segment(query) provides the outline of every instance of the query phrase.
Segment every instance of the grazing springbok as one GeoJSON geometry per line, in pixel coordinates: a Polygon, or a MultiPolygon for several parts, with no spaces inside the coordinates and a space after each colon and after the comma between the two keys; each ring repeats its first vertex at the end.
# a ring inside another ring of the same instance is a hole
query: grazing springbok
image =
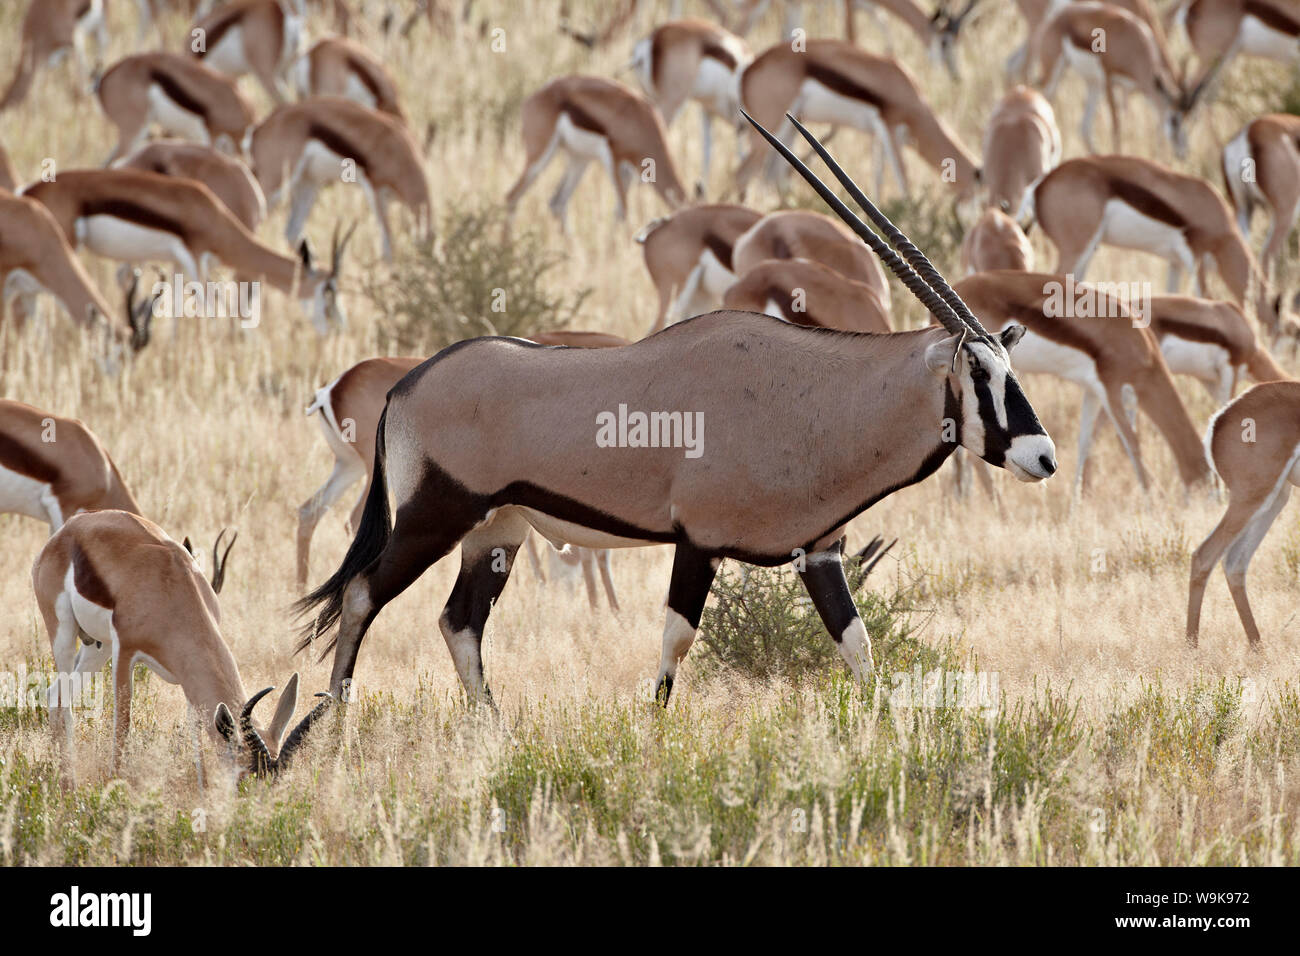
{"type": "Polygon", "coordinates": [[[329,271],[314,269],[305,243],[299,259],[283,255],[260,242],[208,188],[201,183],[141,170],[112,168],[100,170],[60,170],[56,180],[36,182],[26,187],[23,194],[43,203],[53,214],[68,241],[82,246],[99,255],[126,262],[163,259],[174,263],[190,278],[206,282],[208,261],[215,260],[232,269],[240,281],[263,281],[284,293],[294,292],[319,333],[326,334],[332,324],[342,327],[346,319],[337,295],[337,278],[351,230],[341,243],[335,234],[329,271]]]}
{"type": "Polygon", "coordinates": [[[992,337],[915,246],[872,204],[810,133],[795,125],[902,257],[773,135],[764,135],[942,323],[943,328],[879,335],[827,332],[748,313],[722,311],[696,317],[621,349],[549,349],[517,339],[484,337],[452,345],[412,371],[392,390],[378,427],[374,475],[358,531],[337,573],[300,602],[301,612],[318,611],[299,648],[334,633],[331,687],[341,688],[352,678],[362,637],[377,614],[434,563],[461,544],[461,573],[438,623],[470,700],[492,700],[482,675],[481,642],[490,608],[506,584],[511,562],[531,527],[550,540],[597,548],[672,543],[674,553],[657,693],[666,705],[678,666],[693,641],[717,566],[726,557],[766,567],[794,562],[843,658],[859,681],[873,671],[869,638],[845,578],[840,552],[847,522],[887,495],[930,476],[959,444],[1026,481],[1044,480],[1056,470],[1055,448],[1021,389],[1006,354],[1023,332],[1019,326],[992,337]],[[396,498],[396,523],[390,519],[389,493],[396,498]]]}
{"type": "Polygon", "coordinates": [[[189,33],[188,51],[214,70],[237,78],[252,73],[276,105],[285,102],[288,71],[301,54],[305,39],[305,16],[301,0],[235,0],[220,6],[196,22],[189,33]]]}
{"type": "Polygon", "coordinates": [[[431,201],[418,146],[405,124],[391,116],[341,97],[322,97],[279,107],[253,131],[250,152],[254,171],[271,208],[288,195],[291,207],[285,233],[289,245],[296,245],[321,189],[336,183],[361,185],[381,230],[384,259],[392,260],[393,244],[386,206],[391,199],[399,200],[415,217],[417,237],[426,242],[431,230],[431,201]]]}
{"type": "MultiPolygon", "coordinates": [[[[318,413],[321,430],[334,457],[334,466],[326,482],[299,508],[297,539],[297,583],[300,591],[306,589],[309,573],[310,548],[315,529],[326,511],[355,483],[363,480],[362,491],[348,519],[348,529],[354,533],[359,527],[373,466],[376,430],[388,392],[408,372],[425,360],[421,357],[379,357],[361,361],[318,390],[305,412],[309,417],[318,413]]],[[[577,548],[561,554],[561,560],[580,564],[587,582],[589,601],[594,609],[596,602],[594,575],[598,569],[611,607],[618,609],[609,564],[609,551],[577,548]]],[[[530,337],[539,344],[589,348],[615,347],[628,344],[624,339],[604,333],[568,330],[538,333],[530,337]]],[[[545,579],[540,559],[531,547],[529,552],[539,577],[545,579]]]]}
{"type": "MultiPolygon", "coordinates": [[[[1024,18],[1028,27],[1027,38],[1009,57],[1006,64],[1006,73],[1020,82],[1027,82],[1030,62],[1035,59],[1034,52],[1047,22],[1066,2],[1091,2],[1091,0],[1015,0],[1015,4],[1024,18]]],[[[1150,0],[1106,0],[1108,5],[1125,10],[1136,17],[1148,27],[1164,59],[1169,60],[1167,35],[1163,18],[1150,0]]]]}
{"type": "Polygon", "coordinates": [[[15,513],[47,522],[53,535],[72,515],[85,511],[115,509],[140,514],[138,506],[105,447],[80,420],[65,418],[17,401],[0,399],[0,513],[15,513]]]}
{"type": "Polygon", "coordinates": [[[103,57],[108,39],[104,11],[104,0],[31,0],[23,21],[15,75],[0,100],[0,113],[22,103],[30,91],[36,72],[43,66],[57,64],[71,50],[75,55],[80,72],[87,75],[91,73],[85,54],[85,39],[92,31],[96,36],[99,56],[103,57]]]}
{"type": "Polygon", "coordinates": [[[1181,0],[1173,18],[1183,25],[1191,45],[1207,73],[1218,63],[1226,62],[1239,54],[1285,62],[1295,62],[1300,56],[1300,6],[1293,0],[1181,0]]]}
{"type": "MultiPolygon", "coordinates": [[[[741,74],[741,102],[747,112],[769,128],[778,127],[787,111],[806,123],[819,122],[853,127],[872,133],[875,151],[875,190],[882,193],[884,170],[889,167],[904,196],[909,193],[899,141],[907,141],[925,161],[940,171],[945,183],[954,185],[959,200],[971,195],[980,183],[979,163],[927,103],[910,73],[892,58],[876,56],[840,40],[806,40],[806,49],[795,51],[790,43],[779,43],[759,55],[741,74]]],[[[750,152],[736,173],[736,189],[742,192],[768,156],[757,136],[753,134],[750,152]]],[[[793,129],[786,123],[780,128],[783,143],[793,138],[793,129]]]]}
{"type": "Polygon", "coordinates": [[[1204,446],[1230,496],[1226,513],[1192,556],[1187,617],[1186,638],[1192,647],[1197,647],[1202,603],[1209,575],[1221,558],[1232,597],[1252,651],[1259,647],[1260,633],[1249,604],[1245,583],[1249,563],[1269,529],[1289,499],[1292,485],[1300,485],[1300,381],[1279,381],[1256,385],[1218,412],[1209,425],[1204,446]]]}
{"type": "Polygon", "coordinates": [[[960,250],[960,264],[964,274],[1000,270],[1033,271],[1035,258],[1033,249],[1026,234],[1013,218],[994,206],[989,206],[965,235],[960,250]]]}
{"type": "Polygon", "coordinates": [[[1146,490],[1151,482],[1141,455],[1135,423],[1138,408],[1147,415],[1168,444],[1185,487],[1191,488],[1209,481],[1210,475],[1198,432],[1180,398],[1153,333],[1136,323],[1129,305],[1100,288],[1069,281],[1066,276],[1012,271],[978,273],[957,282],[954,289],[995,329],[1016,325],[1026,329],[1012,361],[1018,374],[1049,374],[1077,384],[1083,390],[1074,491],[1079,494],[1098,412],[1103,410],[1117,431],[1141,487],[1146,490]]]}
{"type": "Polygon", "coordinates": [[[1246,376],[1259,383],[1291,378],[1277,363],[1265,345],[1259,342],[1250,323],[1236,304],[1187,296],[1152,296],[1149,305],[1151,330],[1156,337],[1171,373],[1187,375],[1202,383],[1219,407],[1233,398],[1238,383],[1246,376]]]}
{"type": "Polygon", "coordinates": [[[1265,207],[1269,218],[1269,228],[1260,256],[1266,278],[1271,282],[1289,236],[1300,216],[1300,117],[1289,114],[1267,114],[1252,121],[1225,145],[1222,154],[1222,165],[1226,189],[1235,209],[1241,234],[1249,240],[1251,221],[1256,208],[1265,207]]]}
{"type": "Polygon", "coordinates": [[[1006,93],[995,108],[985,129],[983,179],[988,189],[988,203],[1017,218],[1026,196],[1061,159],[1062,151],[1061,137],[1051,105],[1040,93],[1026,86],[1016,86],[1006,93]]]}
{"type": "Polygon", "coordinates": [[[1281,332],[1281,295],[1274,296],[1224,199],[1205,179],[1177,172],[1151,160],[1125,156],[1103,156],[1069,159],[1047,175],[1033,192],[1035,213],[1044,233],[1058,249],[1056,271],[1082,279],[1096,250],[1103,243],[1153,254],[1169,261],[1168,292],[1178,292],[1184,270],[1194,275],[1197,294],[1205,296],[1207,273],[1215,268],[1235,301],[1244,308],[1252,283],[1256,289],[1256,317],[1275,337],[1281,332]]]}
{"type": "Polygon", "coordinates": [[[753,57],[744,41],[720,26],[705,20],[688,19],[669,22],[658,27],[634,47],[632,66],[647,96],[660,112],[666,125],[670,126],[687,100],[695,100],[701,107],[702,172],[696,189],[697,196],[703,195],[708,182],[712,144],[712,123],[715,118],[739,129],[739,73],[753,57]]]}
{"type": "Polygon", "coordinates": [[[148,144],[115,165],[121,168],[134,169],[201,182],[220,200],[250,232],[255,232],[266,217],[266,202],[258,182],[244,162],[208,146],[179,141],[159,140],[148,144]]]}
{"type": "Polygon", "coordinates": [[[1116,90],[1135,91],[1147,99],[1162,116],[1162,129],[1179,159],[1187,156],[1187,119],[1217,72],[1211,71],[1195,84],[1185,85],[1175,74],[1166,54],[1145,21],[1121,8],[1105,2],[1066,3],[1045,24],[1039,37],[1040,80],[1051,97],[1067,64],[1080,74],[1089,90],[1079,131],[1090,153],[1097,153],[1092,136],[1092,126],[1101,97],[1105,97],[1112,121],[1112,146],[1115,153],[1122,153],[1122,117],[1116,103],[1116,90]]]}
{"type": "Polygon", "coordinates": [[[761,218],[761,214],[742,205],[713,204],[688,207],[651,223],[635,237],[642,245],[645,264],[658,295],[658,309],[651,334],[678,320],[717,305],[736,277],[732,262],[734,243],[761,218]]]}
{"type": "Polygon", "coordinates": [[[48,694],[52,729],[70,751],[72,742],[71,699],[64,700],[63,684],[71,679],[96,674],[111,660],[114,678],[114,736],[112,767],[117,772],[130,723],[134,664],[143,664],[168,683],[181,685],[192,712],[200,787],[203,777],[198,728],[204,726],[215,739],[237,746],[237,731],[253,774],[274,774],[286,768],[311,725],[327,710],[332,700],[326,694],[289,735],[284,736],[297,704],[298,677],[295,672],[281,695],[271,723],[265,727],[253,723],[252,714],[257,703],[275,688],[267,688],[250,698],[245,693],[236,661],[220,631],[220,609],[217,597],[226,562],[214,549],[214,586],[207,581],[191,549],[170,539],[156,524],[138,515],[113,509],[74,516],[45,545],[32,568],[33,587],[52,648],[59,678],[48,694]]]}
{"type": "Polygon", "coordinates": [[[565,173],[548,206],[563,228],[567,229],[566,208],[590,162],[598,161],[613,185],[616,199],[615,220],[621,222],[626,218],[626,191],[636,177],[651,183],[664,201],[674,211],[685,202],[685,193],[667,145],[665,123],[650,100],[621,84],[600,77],[575,75],[555,79],[527,98],[522,107],[522,132],[526,156],[525,169],[506,195],[508,213],[512,215],[519,201],[559,151],[568,159],[565,173]]]}
{"type": "Polygon", "coordinates": [[[903,22],[927,49],[930,59],[943,64],[953,79],[960,79],[956,58],[956,45],[961,28],[980,0],[969,0],[960,12],[953,14],[949,0],[940,0],[934,13],[928,15],[915,0],[845,0],[845,39],[851,43],[856,42],[856,32],[853,15],[855,9],[866,9],[874,18],[877,10],[886,12],[903,22]]]}
{"type": "Polygon", "coordinates": [[[888,306],[875,287],[846,277],[836,271],[809,259],[794,258],[764,260],[749,268],[724,296],[723,305],[726,309],[764,313],[799,325],[868,333],[886,333],[892,331],[888,306]]]}
{"type": "Polygon", "coordinates": [[[126,57],[109,68],[98,83],[97,96],[106,117],[116,127],[120,139],[105,164],[109,165],[139,147],[155,123],[163,129],[164,134],[216,147],[230,153],[245,152],[255,119],[253,109],[233,80],[188,57],[170,52],[155,51],[126,57]]]}
{"type": "Polygon", "coordinates": [[[371,109],[386,113],[405,123],[405,117],[399,102],[396,85],[385,65],[365,47],[344,37],[333,36],[320,39],[295,64],[293,75],[300,97],[336,96],[351,99],[371,109]]]}

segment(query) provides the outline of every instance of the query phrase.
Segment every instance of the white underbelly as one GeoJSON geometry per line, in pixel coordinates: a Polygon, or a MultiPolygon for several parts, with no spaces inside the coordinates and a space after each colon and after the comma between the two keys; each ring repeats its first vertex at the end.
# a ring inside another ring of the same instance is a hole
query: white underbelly
{"type": "Polygon", "coordinates": [[[1113,199],[1107,201],[1103,217],[1102,241],[1115,246],[1144,251],[1169,259],[1176,259],[1186,262],[1194,262],[1194,257],[1183,231],[1164,222],[1145,215],[1121,200],[1113,199]]]}
{"type": "Polygon", "coordinates": [[[205,144],[209,143],[209,135],[204,118],[183,108],[173,100],[157,84],[151,84],[148,89],[148,96],[150,115],[166,133],[189,140],[205,144]]]}
{"type": "Polygon", "coordinates": [[[1166,335],[1161,341],[1161,349],[1167,365],[1174,374],[1188,375],[1202,381],[1217,382],[1222,372],[1230,363],[1230,355],[1227,349],[1217,344],[1191,341],[1172,335],[1166,335]]]}
{"type": "MultiPolygon", "coordinates": [[[[1027,331],[1011,353],[1012,365],[1017,374],[1051,374],[1092,390],[1100,389],[1101,385],[1094,360],[1085,352],[1053,341],[1033,331],[1027,331]]],[[[1002,323],[1004,328],[1011,323],[1002,323]]]]}
{"type": "Polygon", "coordinates": [[[598,549],[646,546],[654,542],[619,537],[556,518],[530,508],[518,507],[518,511],[538,533],[559,550],[567,543],[575,546],[598,549]]]}
{"type": "Polygon", "coordinates": [[[378,100],[367,85],[353,72],[349,72],[346,79],[345,92],[346,97],[371,109],[377,108],[378,100]]]}
{"type": "Polygon", "coordinates": [[[612,155],[605,135],[577,127],[567,113],[562,113],[555,125],[560,147],[572,155],[590,160],[596,160],[606,163],[612,162],[612,155]]]}
{"type": "MultiPolygon", "coordinates": [[[[319,183],[328,183],[340,181],[345,157],[341,156],[317,140],[311,139],[305,143],[296,171],[296,177],[319,183]]],[[[356,173],[360,177],[360,169],[356,173]]]]}
{"type": "Polygon", "coordinates": [[[107,215],[93,215],[77,221],[76,232],[78,241],[93,253],[116,260],[129,262],[166,260],[183,265],[191,258],[183,242],[173,233],[140,225],[107,215]]]}
{"type": "Polygon", "coordinates": [[[216,45],[207,52],[202,61],[208,67],[228,75],[239,76],[252,71],[245,54],[241,25],[228,30],[216,45]]]}
{"type": "Polygon", "coordinates": [[[1062,46],[1063,52],[1068,65],[1082,77],[1089,86],[1102,85],[1106,82],[1106,73],[1098,55],[1094,54],[1088,49],[1080,49],[1067,40],[1062,46]]]}
{"type": "Polygon", "coordinates": [[[701,291],[711,297],[715,302],[720,301],[727,291],[736,281],[736,275],[724,266],[711,249],[706,248],[701,254],[699,261],[701,275],[699,287],[701,291]]]}
{"type": "Polygon", "coordinates": [[[734,106],[738,100],[738,77],[721,62],[707,56],[702,58],[696,76],[691,96],[705,105],[707,109],[728,119],[736,115],[734,106]]]}
{"type": "Polygon", "coordinates": [[[49,513],[46,504],[53,500],[50,484],[12,470],[0,466],[0,513],[15,513],[45,521],[49,519],[49,513]]]}
{"type": "Polygon", "coordinates": [[[1223,164],[1229,175],[1229,180],[1234,191],[1240,189],[1255,201],[1265,201],[1255,177],[1254,161],[1251,156],[1247,130],[1244,129],[1225,145],[1223,152],[1223,164]],[[1251,175],[1245,175],[1249,171],[1251,175]]]}
{"type": "Polygon", "coordinates": [[[801,86],[798,102],[798,117],[802,123],[823,122],[838,125],[845,125],[878,132],[883,126],[879,111],[868,103],[837,93],[816,80],[806,79],[801,86]]]}
{"type": "Polygon", "coordinates": [[[1287,60],[1295,58],[1300,54],[1300,39],[1270,27],[1255,17],[1248,14],[1243,17],[1239,31],[1240,48],[1245,54],[1280,60],[1287,60]]]}
{"type": "Polygon", "coordinates": [[[117,636],[113,623],[113,613],[111,609],[106,608],[87,599],[78,592],[75,586],[73,565],[69,564],[64,581],[64,588],[69,598],[74,618],[79,628],[92,640],[111,646],[117,644],[117,636]]]}

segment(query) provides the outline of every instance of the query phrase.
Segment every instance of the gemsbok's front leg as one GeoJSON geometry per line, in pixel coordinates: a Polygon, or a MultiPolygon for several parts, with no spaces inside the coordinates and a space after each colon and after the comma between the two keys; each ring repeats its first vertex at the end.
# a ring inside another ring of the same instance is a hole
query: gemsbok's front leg
{"type": "Polygon", "coordinates": [[[804,570],[799,572],[805,586],[827,630],[859,683],[874,671],[870,640],[855,603],[843,568],[841,538],[834,546],[807,555],[804,570]]]}
{"type": "Polygon", "coordinates": [[[667,706],[678,666],[689,650],[695,639],[703,609],[708,597],[720,560],[711,557],[687,542],[676,545],[670,581],[661,661],[655,696],[663,706],[667,706]]]}

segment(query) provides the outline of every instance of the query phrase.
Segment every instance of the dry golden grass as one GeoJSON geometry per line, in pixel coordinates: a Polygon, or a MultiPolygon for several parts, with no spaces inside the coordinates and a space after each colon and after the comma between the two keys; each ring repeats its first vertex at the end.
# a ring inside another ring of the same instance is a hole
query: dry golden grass
{"type": "MultiPolygon", "coordinates": [[[[662,548],[616,552],[614,568],[624,613],[590,612],[580,589],[540,585],[525,565],[517,570],[489,623],[484,658],[502,717],[467,710],[435,621],[457,566],[444,560],[382,614],[367,638],[357,674],[362,697],[341,726],[325,725],[294,769],[274,785],[196,787],[181,692],[152,677],[137,682],[133,727],[121,780],[108,780],[111,706],[78,724],[76,784],[63,779],[42,713],[0,710],[0,859],[7,863],[672,862],[917,862],[1296,863],[1300,858],[1298,767],[1296,511],[1285,511],[1254,560],[1250,585],[1265,644],[1251,655],[1219,575],[1209,589],[1199,652],[1188,652],[1182,637],[1189,554],[1218,519],[1221,504],[1183,491],[1160,437],[1144,424],[1144,448],[1157,490],[1143,496],[1109,428],[1098,437],[1091,494],[1071,513],[1068,498],[1079,397],[1075,389],[1038,377],[1026,386],[1061,451],[1062,477],[1034,488],[999,479],[1006,518],[979,495],[959,507],[938,478],[891,496],[853,524],[851,544],[879,532],[902,539],[873,581],[880,588],[917,584],[923,645],[954,638],[959,655],[998,675],[1005,699],[997,717],[883,710],[829,673],[800,685],[694,680],[688,658],[666,715],[645,702],[645,682],[655,675],[670,554],[662,548]]],[[[222,600],[225,632],[249,688],[281,683],[300,668],[308,692],[328,685],[328,664],[291,656],[296,507],[324,480],[330,461],[316,424],[301,414],[316,387],[377,348],[379,317],[351,295],[349,332],[320,340],[292,301],[270,292],[259,329],[238,333],[212,323],[159,330],[155,343],[119,378],[100,375],[65,316],[0,340],[0,394],[83,419],[107,444],[145,512],[175,536],[209,542],[223,525],[241,529],[222,600]]],[[[485,0],[451,37],[418,26],[409,42],[367,34],[399,80],[414,127],[437,123],[428,169],[435,200],[499,201],[522,167],[516,108],[525,94],[562,72],[615,73],[628,59],[631,37],[593,54],[557,34],[555,3],[538,3],[526,16],[506,0],[485,0]],[[508,51],[492,53],[490,29],[503,27],[508,51]]],[[[593,287],[577,325],[637,337],[651,324],[655,300],[631,234],[662,209],[649,189],[634,189],[628,224],[611,222],[612,190],[593,169],[570,207],[573,238],[560,237],[544,207],[559,170],[551,170],[524,201],[519,220],[542,227],[568,256],[556,286],[593,287]]],[[[101,163],[112,142],[93,99],[69,100],[70,69],[44,73],[25,107],[0,119],[0,136],[25,177],[50,156],[63,168],[101,163]]],[[[1007,3],[982,19],[961,46],[966,80],[956,85],[897,27],[892,43],[972,151],[1003,82],[1000,65],[1021,28],[1007,3]]],[[[47,528],[6,515],[0,518],[0,670],[48,668],[49,647],[31,592],[29,571],[47,528]]],[[[354,289],[377,257],[378,236],[357,190],[327,192],[308,229],[320,248],[336,220],[363,218],[345,279],[354,289]]],[[[1189,168],[1218,180],[1217,147],[1266,97],[1200,117],[1189,168]]],[[[1096,259],[1091,276],[1165,283],[1163,264],[1107,251],[1096,259]]],[[[317,530],[312,579],[320,581],[347,548],[342,505],[317,530]]],[[[1168,159],[1150,108],[1135,100],[1129,105],[1127,139],[1138,152],[1168,159]]],[[[1080,84],[1069,77],[1056,98],[1068,156],[1079,154],[1080,84]]],[[[691,109],[671,134],[685,181],[698,169],[698,127],[691,109]]],[[[861,135],[841,132],[834,150],[865,183],[870,159],[861,135]]],[[[115,4],[113,56],[128,53],[134,40],[133,5],[115,4]]],[[[1232,83],[1266,91],[1286,78],[1272,67],[1236,67],[1232,83]]],[[[810,36],[838,33],[833,6],[808,3],[810,36]]],[[[1199,428],[1214,409],[1201,390],[1179,383],[1199,428]]],[[[712,190],[725,187],[732,140],[722,133],[712,190]]],[[[942,188],[913,155],[908,170],[917,191],[942,188]]],[[[19,4],[4,5],[0,35],[16,36],[19,4]]],[[[779,24],[771,15],[751,41],[758,48],[775,39],[779,24]]],[[[278,210],[261,234],[279,246],[285,211],[278,210]]],[[[104,289],[115,289],[109,264],[88,262],[104,289]]],[[[764,185],[750,202],[771,209],[776,196],[764,185]]],[[[6,77],[18,52],[11,44],[0,59],[6,77]]]]}

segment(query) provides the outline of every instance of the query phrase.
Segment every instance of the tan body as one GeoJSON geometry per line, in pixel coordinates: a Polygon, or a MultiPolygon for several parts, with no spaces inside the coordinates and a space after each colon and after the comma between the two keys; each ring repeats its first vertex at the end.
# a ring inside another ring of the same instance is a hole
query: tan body
{"type": "Polygon", "coordinates": [[[1300,2],[1292,0],[1182,0],[1175,15],[1185,28],[1190,44],[1207,72],[1216,63],[1229,60],[1238,54],[1286,62],[1300,58],[1300,2]]]}
{"type": "Polygon", "coordinates": [[[220,6],[194,24],[189,35],[192,39],[198,30],[203,39],[202,48],[196,50],[194,40],[190,41],[188,51],[214,70],[235,77],[252,73],[277,105],[286,99],[286,74],[299,56],[303,45],[305,26],[298,0],[235,0],[220,6]]]}
{"type": "Polygon", "coordinates": [[[273,207],[288,196],[291,206],[285,235],[289,244],[297,244],[321,189],[335,183],[360,184],[380,226],[384,259],[392,259],[392,235],[386,210],[388,202],[395,199],[408,209],[416,221],[416,235],[426,240],[431,227],[430,195],[417,144],[402,121],[347,99],[328,96],[279,107],[253,131],[250,151],[253,167],[269,205],[273,207]]]}
{"type": "Polygon", "coordinates": [[[735,242],[761,218],[761,214],[746,207],[735,205],[715,204],[688,207],[652,224],[637,238],[643,245],[644,261],[658,296],[658,311],[650,333],[661,331],[667,324],[719,305],[723,295],[737,277],[733,264],[735,242]]]}
{"type": "Polygon", "coordinates": [[[987,207],[974,225],[966,232],[960,250],[961,268],[964,274],[1000,270],[1033,271],[1035,261],[1034,252],[1027,236],[1014,219],[996,207],[987,207]]]}
{"type": "MultiPolygon", "coordinates": [[[[904,195],[909,192],[899,144],[901,135],[930,165],[945,173],[944,185],[954,185],[958,199],[972,194],[979,182],[978,162],[924,99],[912,74],[891,58],[876,56],[840,40],[807,40],[805,52],[794,52],[789,43],[780,43],[759,54],[741,76],[741,102],[746,111],[767,129],[780,130],[785,141],[795,134],[784,117],[788,111],[803,122],[846,125],[872,133],[878,156],[874,163],[877,196],[882,193],[885,166],[891,169],[904,195]]],[[[736,174],[736,187],[742,191],[768,156],[756,134],[751,136],[751,151],[736,174]]]]}
{"type": "Polygon", "coordinates": [[[1300,117],[1289,114],[1267,114],[1252,121],[1224,146],[1222,157],[1223,174],[1228,195],[1234,205],[1241,234],[1249,238],[1252,215],[1256,208],[1264,207],[1268,218],[1268,231],[1260,256],[1261,263],[1270,282],[1274,277],[1288,238],[1300,214],[1300,117]]]}
{"type": "Polygon", "coordinates": [[[344,37],[333,36],[320,39],[298,61],[294,69],[295,84],[301,97],[333,96],[351,99],[371,109],[386,113],[405,123],[405,117],[400,105],[396,84],[384,64],[364,46],[344,37]]]}
{"type": "Polygon", "coordinates": [[[20,514],[48,522],[52,534],[78,512],[115,508],[139,514],[139,509],[106,449],[92,432],[79,420],[64,418],[20,402],[0,399],[0,512],[20,514]]]}
{"type": "Polygon", "coordinates": [[[1290,381],[1259,384],[1222,409],[1210,423],[1205,447],[1228,491],[1229,501],[1224,516],[1194,554],[1191,563],[1186,638],[1194,648],[1198,643],[1201,609],[1208,576],[1222,558],[1228,585],[1251,649],[1257,648],[1261,637],[1246,594],[1245,580],[1250,560],[1289,498],[1292,486],[1300,484],[1300,383],[1290,381]]]}
{"type": "Polygon", "coordinates": [[[266,217],[266,203],[261,189],[248,167],[241,161],[209,147],[191,143],[164,140],[151,143],[116,164],[122,168],[141,170],[201,182],[223,203],[250,232],[255,232],[266,217]]]}
{"type": "Polygon", "coordinates": [[[1248,377],[1256,382],[1277,381],[1290,377],[1276,362],[1265,346],[1257,340],[1250,323],[1235,304],[1186,296],[1153,296],[1150,301],[1150,327],[1159,342],[1168,367],[1172,373],[1189,375],[1202,383],[1220,407],[1231,399],[1239,382],[1248,377]]]}
{"type": "Polygon", "coordinates": [[[1184,270],[1195,275],[1197,294],[1206,295],[1208,272],[1216,271],[1237,304],[1244,307],[1253,282],[1257,289],[1257,318],[1274,335],[1280,327],[1280,300],[1274,299],[1223,198],[1204,179],[1179,173],[1152,161],[1134,157],[1106,156],[1074,159],[1062,163],[1041,182],[1034,192],[1036,215],[1044,233],[1058,249],[1056,271],[1082,279],[1097,247],[1102,243],[1159,255],[1170,263],[1168,291],[1177,292],[1184,270]]]}
{"type": "Polygon", "coordinates": [[[208,68],[198,61],[180,54],[159,51],[128,56],[110,67],[100,80],[96,93],[104,113],[118,131],[119,140],[107,162],[111,164],[138,147],[155,123],[168,135],[215,146],[226,152],[236,153],[243,150],[255,119],[252,106],[229,77],[208,68]]]}
{"type": "Polygon", "coordinates": [[[927,49],[931,60],[943,63],[952,77],[958,78],[955,54],[955,48],[962,23],[975,7],[978,0],[968,0],[963,10],[958,13],[953,11],[948,0],[939,0],[936,11],[929,13],[915,0],[845,0],[845,39],[851,43],[857,42],[853,15],[855,8],[867,10],[880,28],[885,27],[877,16],[877,11],[887,13],[903,23],[927,49]]]}
{"type": "Polygon", "coordinates": [[[985,128],[983,180],[988,189],[988,203],[1017,218],[1026,196],[1060,160],[1062,149],[1060,134],[1052,107],[1042,95],[1026,86],[1016,86],[1005,94],[993,111],[985,128]]]}
{"type": "MultiPolygon", "coordinates": [[[[1025,21],[1029,31],[1027,41],[1015,50],[1007,62],[1007,73],[1021,82],[1027,82],[1031,60],[1038,59],[1038,47],[1051,12],[1059,6],[1059,0],[1014,0],[1025,21]]],[[[1148,27],[1165,61],[1169,63],[1168,40],[1164,19],[1151,0],[1105,0],[1109,5],[1132,14],[1148,27]]],[[[1048,76],[1055,67],[1055,62],[1049,58],[1041,61],[1048,76]]],[[[1069,2],[1092,2],[1092,0],[1069,0],[1069,2]]],[[[1060,53],[1059,49],[1054,49],[1052,53],[1060,53]]]]}
{"type": "Polygon", "coordinates": [[[817,262],[806,259],[764,260],[748,269],[724,297],[723,306],[728,309],[763,313],[800,325],[857,332],[883,333],[892,331],[888,308],[875,287],[851,279],[817,262]]]}
{"type": "Polygon", "coordinates": [[[684,202],[685,192],[668,149],[664,121],[649,100],[621,84],[600,77],[573,75],[553,80],[526,99],[522,107],[522,131],[526,157],[524,171],[506,195],[507,208],[512,214],[520,199],[559,152],[567,159],[566,171],[550,202],[551,211],[564,227],[567,206],[590,162],[598,162],[616,190],[615,219],[620,222],[626,218],[626,191],[633,181],[653,168],[653,186],[668,206],[675,210],[684,202]]]}
{"type": "Polygon", "coordinates": [[[21,104],[30,91],[36,72],[42,67],[55,64],[71,50],[75,55],[82,74],[90,73],[85,52],[85,37],[92,32],[96,34],[100,57],[104,54],[107,44],[107,30],[104,15],[104,0],[30,0],[23,22],[15,75],[0,100],[0,112],[21,104]]]}

